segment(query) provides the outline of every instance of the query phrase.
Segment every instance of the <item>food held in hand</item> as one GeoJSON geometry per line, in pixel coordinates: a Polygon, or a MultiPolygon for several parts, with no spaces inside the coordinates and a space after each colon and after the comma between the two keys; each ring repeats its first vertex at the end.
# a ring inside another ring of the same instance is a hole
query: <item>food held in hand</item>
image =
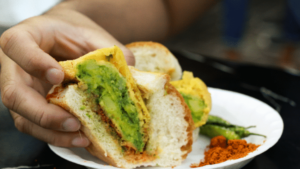
{"type": "Polygon", "coordinates": [[[205,125],[201,126],[200,129],[200,133],[207,136],[211,138],[218,136],[223,136],[227,139],[229,140],[236,139],[240,139],[251,135],[255,135],[259,136],[266,137],[266,136],[259,134],[250,132],[246,129],[251,128],[256,126],[245,127],[234,125],[223,119],[217,116],[209,115],[208,119],[205,125]]]}
{"type": "Polygon", "coordinates": [[[180,92],[191,111],[194,123],[195,123],[195,128],[199,127],[205,124],[207,120],[209,113],[211,109],[211,96],[207,89],[207,87],[203,81],[196,77],[194,77],[192,72],[184,71],[183,74],[182,80],[174,81],[170,83],[180,92]]]}
{"type": "Polygon", "coordinates": [[[194,168],[201,167],[206,165],[210,165],[220,163],[228,160],[232,160],[241,158],[246,156],[250,153],[256,150],[260,145],[256,145],[251,143],[247,143],[247,141],[245,140],[228,140],[228,142],[224,136],[218,136],[213,138],[212,137],[209,147],[208,146],[209,149],[205,151],[205,156],[204,160],[201,160],[199,164],[193,164],[189,167],[194,168]]]}
{"type": "Polygon", "coordinates": [[[117,47],[112,47],[95,51],[72,61],[65,61],[60,63],[64,70],[65,78],[61,85],[54,86],[46,98],[52,103],[58,105],[70,112],[80,120],[82,124],[82,130],[92,143],[86,149],[92,154],[111,165],[124,168],[134,168],[140,166],[176,166],[181,164],[191,150],[193,122],[188,108],[180,94],[169,82],[169,76],[165,74],[142,72],[128,67],[121,50],[117,47]]]}

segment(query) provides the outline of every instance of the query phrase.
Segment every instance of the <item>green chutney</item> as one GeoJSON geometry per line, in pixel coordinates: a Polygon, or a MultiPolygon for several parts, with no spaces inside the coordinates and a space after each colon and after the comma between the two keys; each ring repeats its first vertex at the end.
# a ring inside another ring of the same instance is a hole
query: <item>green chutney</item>
{"type": "Polygon", "coordinates": [[[87,85],[87,92],[92,96],[96,96],[96,101],[100,106],[106,115],[112,122],[121,134],[122,136],[121,140],[130,143],[135,147],[137,151],[142,152],[145,144],[143,141],[143,134],[142,134],[137,111],[136,107],[129,95],[126,84],[126,80],[119,72],[111,63],[105,62],[105,64],[99,64],[94,60],[86,60],[81,63],[77,64],[77,71],[76,75],[78,79],[86,85],[87,85]]]}
{"type": "Polygon", "coordinates": [[[182,93],[181,93],[186,103],[190,109],[191,111],[192,118],[194,122],[195,123],[200,122],[202,119],[203,113],[204,115],[204,110],[207,106],[203,100],[198,97],[182,93]]]}

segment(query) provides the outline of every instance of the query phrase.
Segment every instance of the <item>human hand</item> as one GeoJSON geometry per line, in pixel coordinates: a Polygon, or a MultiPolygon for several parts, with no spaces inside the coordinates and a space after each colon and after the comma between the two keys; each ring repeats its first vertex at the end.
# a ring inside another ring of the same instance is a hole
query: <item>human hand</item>
{"type": "Polygon", "coordinates": [[[5,32],[1,37],[0,44],[3,51],[0,50],[1,73],[0,80],[2,101],[5,106],[10,109],[16,128],[20,131],[26,133],[46,142],[57,146],[68,147],[85,147],[89,145],[89,141],[84,135],[79,132],[81,125],[77,119],[63,109],[46,101],[45,97],[52,85],[61,83],[64,76],[62,69],[56,60],[67,60],[74,59],[96,49],[116,45],[120,47],[123,51],[128,64],[134,65],[134,58],[131,52],[122,45],[104,30],[88,18],[81,14],[73,11],[61,11],[63,12],[52,13],[29,19],[19,24],[5,32]]]}

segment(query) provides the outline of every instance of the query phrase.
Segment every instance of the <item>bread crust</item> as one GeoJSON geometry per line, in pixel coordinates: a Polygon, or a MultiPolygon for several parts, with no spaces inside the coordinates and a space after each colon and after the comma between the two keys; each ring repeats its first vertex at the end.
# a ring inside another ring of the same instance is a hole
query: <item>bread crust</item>
{"type": "MultiPolygon", "coordinates": [[[[51,103],[57,105],[61,107],[76,117],[80,121],[82,125],[80,129],[90,141],[91,142],[90,145],[85,149],[88,151],[93,155],[106,162],[114,166],[117,166],[117,162],[112,158],[110,156],[109,152],[105,152],[103,148],[98,144],[93,144],[98,142],[96,138],[94,137],[90,131],[86,126],[87,125],[83,119],[81,119],[81,117],[77,115],[77,113],[73,111],[73,110],[66,102],[61,96],[62,93],[65,88],[61,85],[54,87],[54,92],[47,96],[47,100],[51,103]]],[[[120,166],[118,167],[122,167],[124,166],[120,166]]]]}
{"type": "Polygon", "coordinates": [[[166,84],[167,93],[170,94],[175,95],[180,99],[181,103],[181,104],[184,108],[185,112],[184,111],[185,115],[184,118],[188,124],[187,130],[186,130],[188,134],[188,140],[186,145],[181,147],[181,151],[186,153],[182,155],[182,160],[186,159],[187,155],[192,151],[193,138],[193,134],[194,124],[192,117],[191,112],[184,100],[181,94],[177,91],[175,87],[170,84],[169,81],[166,84]]]}
{"type": "MultiPolygon", "coordinates": [[[[114,166],[117,166],[117,162],[112,158],[110,156],[109,152],[105,152],[103,148],[98,144],[93,144],[98,142],[96,138],[94,137],[90,131],[86,126],[87,125],[83,119],[79,116],[77,114],[66,102],[61,96],[62,93],[65,88],[61,85],[54,87],[54,91],[56,91],[49,95],[48,94],[47,100],[51,103],[59,106],[69,112],[77,118],[81,123],[82,124],[80,129],[91,142],[90,145],[85,149],[88,151],[93,155],[106,162],[114,166]]],[[[119,166],[122,167],[124,166],[119,166]]]]}
{"type": "Polygon", "coordinates": [[[127,48],[138,47],[145,46],[155,48],[159,48],[169,54],[170,53],[171,53],[165,46],[157,42],[147,41],[142,41],[138,42],[134,42],[126,45],[127,48]]]}
{"type": "MultiPolygon", "coordinates": [[[[89,146],[85,148],[87,149],[86,150],[90,152],[93,156],[95,156],[100,159],[111,165],[116,166],[117,166],[117,162],[112,158],[111,159],[110,154],[109,152],[105,152],[103,148],[98,144],[93,144],[98,142],[96,138],[92,135],[90,131],[87,127],[83,126],[81,129],[81,131],[83,131],[87,137],[91,142],[89,146]]],[[[125,167],[123,166],[118,166],[121,167],[125,167]]]]}
{"type": "MultiPolygon", "coordinates": [[[[169,64],[171,61],[172,67],[166,68],[165,66],[165,71],[161,72],[162,71],[158,71],[161,73],[165,73],[171,76],[171,80],[178,80],[180,79],[182,74],[182,70],[176,57],[170,52],[168,48],[161,44],[157,42],[147,41],[142,41],[138,42],[134,42],[126,45],[126,47],[130,49],[135,48],[144,48],[144,47],[152,49],[158,49],[163,52],[164,52],[164,55],[158,55],[161,56],[160,59],[162,61],[169,64]],[[169,57],[171,58],[167,60],[166,60],[162,58],[169,57]]],[[[147,71],[145,70],[140,70],[143,71],[147,71]]],[[[139,56],[134,56],[137,57],[139,56]]],[[[154,71],[153,69],[152,71],[154,71]]]]}

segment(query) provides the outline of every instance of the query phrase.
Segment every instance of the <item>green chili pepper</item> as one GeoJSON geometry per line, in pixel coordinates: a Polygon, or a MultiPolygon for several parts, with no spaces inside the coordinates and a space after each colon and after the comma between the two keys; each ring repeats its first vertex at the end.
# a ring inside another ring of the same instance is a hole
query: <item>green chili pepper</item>
{"type": "Polygon", "coordinates": [[[245,129],[247,128],[236,126],[238,127],[229,127],[228,129],[233,131],[237,134],[242,138],[252,135],[254,135],[261,136],[266,138],[266,136],[264,135],[259,134],[255,133],[251,133],[247,130],[245,129]]]}
{"type": "Polygon", "coordinates": [[[217,136],[222,135],[229,140],[232,139],[239,139],[252,135],[254,135],[266,137],[266,136],[259,134],[255,133],[251,133],[246,129],[251,128],[256,126],[254,126],[244,127],[231,124],[227,121],[217,116],[209,115],[207,123],[200,128],[200,133],[207,136],[211,138],[217,136]]]}
{"type": "Polygon", "coordinates": [[[213,125],[209,124],[205,124],[207,125],[201,126],[200,131],[200,133],[207,136],[211,138],[222,135],[223,136],[227,139],[229,140],[234,139],[241,139],[241,137],[233,131],[221,126],[213,125]]]}
{"type": "Polygon", "coordinates": [[[216,124],[231,125],[229,122],[217,116],[211,115],[210,116],[209,114],[208,119],[206,123],[207,124],[212,124],[212,123],[216,124]]]}
{"type": "MultiPolygon", "coordinates": [[[[219,126],[230,127],[243,127],[241,126],[234,125],[225,120],[220,117],[212,115],[209,115],[206,124],[215,124],[219,126]]],[[[246,128],[246,129],[254,127],[257,127],[255,126],[250,126],[246,128]]]]}

